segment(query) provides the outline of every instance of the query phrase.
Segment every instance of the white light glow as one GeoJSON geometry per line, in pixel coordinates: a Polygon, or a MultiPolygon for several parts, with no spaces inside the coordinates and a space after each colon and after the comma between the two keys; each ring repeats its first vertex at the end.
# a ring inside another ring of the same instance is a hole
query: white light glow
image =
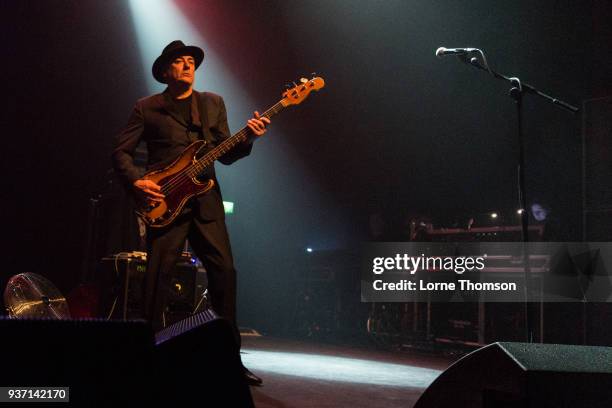
{"type": "Polygon", "coordinates": [[[157,82],[152,76],[151,68],[155,59],[159,56],[166,45],[175,40],[181,40],[187,45],[195,45],[203,49],[205,53],[205,60],[196,72],[194,89],[211,91],[223,95],[227,105],[233,107],[228,112],[228,119],[232,128],[245,121],[252,113],[249,109],[237,110],[237,106],[253,106],[252,102],[246,97],[240,87],[232,77],[228,76],[229,71],[215,53],[213,49],[171,0],[130,0],[129,3],[138,42],[138,46],[149,93],[157,93],[163,91],[165,85],[157,82]],[[241,118],[239,122],[233,124],[232,115],[241,118]]]}
{"type": "Polygon", "coordinates": [[[300,353],[275,352],[256,350],[243,349],[242,360],[248,368],[254,371],[270,372],[290,376],[303,377],[325,381],[349,382],[354,383],[401,387],[427,388],[442,371],[409,365],[388,363],[370,360],[300,353]]]}

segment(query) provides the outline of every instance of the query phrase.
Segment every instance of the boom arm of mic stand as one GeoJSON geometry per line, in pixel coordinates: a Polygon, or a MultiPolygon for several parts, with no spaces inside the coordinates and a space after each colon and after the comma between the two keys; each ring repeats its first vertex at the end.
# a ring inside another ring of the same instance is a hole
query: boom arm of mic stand
{"type": "MultiPolygon", "coordinates": [[[[560,107],[573,113],[578,113],[580,109],[566,102],[540,91],[531,85],[522,82],[520,83],[522,90],[537,95],[559,107],[560,107]]],[[[483,66],[477,58],[474,57],[469,60],[469,64],[479,69],[486,71],[490,73],[496,78],[510,82],[514,86],[516,86],[516,78],[512,77],[508,77],[497,72],[488,67],[483,66]]]]}

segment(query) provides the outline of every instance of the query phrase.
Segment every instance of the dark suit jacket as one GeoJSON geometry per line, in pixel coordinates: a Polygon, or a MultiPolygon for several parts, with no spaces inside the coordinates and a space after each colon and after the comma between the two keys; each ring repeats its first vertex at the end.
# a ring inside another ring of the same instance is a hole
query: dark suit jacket
{"type": "MultiPolygon", "coordinates": [[[[142,139],[147,144],[148,160],[147,170],[164,167],[174,160],[195,140],[204,138],[209,142],[207,146],[211,148],[230,136],[225,105],[223,99],[218,95],[208,92],[193,92],[192,105],[192,124],[188,124],[175,107],[168,91],[138,100],[125,127],[115,138],[115,146],[112,155],[114,170],[130,189],[133,182],[142,177],[142,173],[134,164],[134,151],[142,139]]],[[[212,167],[204,176],[215,179],[216,187],[208,193],[197,198],[198,203],[196,207],[201,218],[207,220],[223,219],[224,215],[221,193],[212,167]]],[[[218,160],[225,164],[230,164],[250,153],[253,144],[246,142],[237,146],[218,160]]]]}

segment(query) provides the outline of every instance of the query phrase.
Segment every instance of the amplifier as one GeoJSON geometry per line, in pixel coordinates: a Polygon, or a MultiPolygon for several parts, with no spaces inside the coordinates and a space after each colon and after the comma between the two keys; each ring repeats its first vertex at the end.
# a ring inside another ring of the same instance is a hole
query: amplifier
{"type": "MultiPolygon", "coordinates": [[[[101,317],[125,320],[138,318],[142,317],[143,295],[143,285],[146,272],[146,256],[141,256],[139,252],[136,257],[130,253],[121,253],[102,258],[101,263],[101,284],[103,288],[102,292],[108,295],[102,300],[106,316],[101,317]]],[[[171,290],[168,299],[166,318],[166,325],[179,320],[193,313],[207,287],[206,271],[198,261],[194,260],[189,252],[185,252],[178,261],[172,275],[171,290]]]]}

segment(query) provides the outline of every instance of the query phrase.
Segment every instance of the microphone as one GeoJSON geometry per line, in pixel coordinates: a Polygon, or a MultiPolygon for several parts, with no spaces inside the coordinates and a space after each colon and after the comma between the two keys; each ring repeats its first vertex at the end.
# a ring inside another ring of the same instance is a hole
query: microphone
{"type": "Polygon", "coordinates": [[[463,55],[479,50],[475,48],[451,48],[439,47],[436,51],[435,55],[439,58],[441,58],[446,55],[463,55]]]}

